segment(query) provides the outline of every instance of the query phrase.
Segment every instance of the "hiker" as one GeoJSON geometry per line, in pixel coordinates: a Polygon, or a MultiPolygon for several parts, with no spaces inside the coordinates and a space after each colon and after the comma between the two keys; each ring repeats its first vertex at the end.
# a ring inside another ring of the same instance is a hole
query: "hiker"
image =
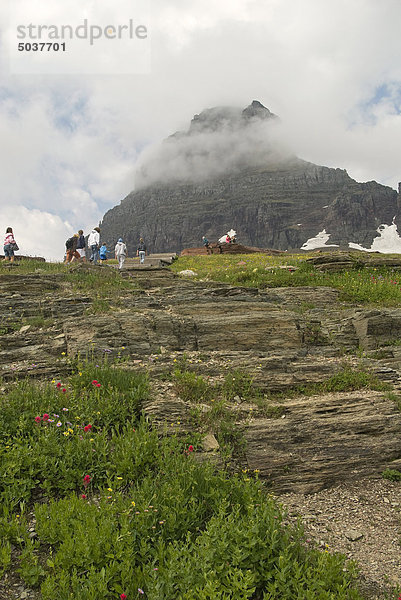
{"type": "Polygon", "coordinates": [[[99,250],[99,256],[101,265],[102,264],[107,261],[107,255],[109,252],[107,249],[106,245],[107,244],[103,243],[99,250]]]}
{"type": "Polygon", "coordinates": [[[66,248],[66,255],[65,264],[72,262],[77,259],[80,259],[80,255],[77,251],[77,246],[79,238],[79,236],[76,232],[71,238],[68,238],[65,244],[66,248]]]}
{"type": "Polygon", "coordinates": [[[140,258],[140,263],[143,264],[145,259],[146,251],[146,246],[142,237],[141,236],[137,250],[137,256],[141,257],[140,258]]]}
{"type": "Polygon", "coordinates": [[[80,256],[81,260],[86,263],[86,243],[82,228],[78,232],[79,237],[77,245],[77,251],[80,256]]]}
{"type": "Polygon", "coordinates": [[[4,257],[3,261],[7,261],[14,262],[14,251],[17,251],[19,249],[17,244],[14,238],[13,231],[11,227],[7,227],[4,242],[4,257]]]}
{"type": "Polygon", "coordinates": [[[125,243],[123,242],[122,238],[119,238],[116,244],[115,249],[115,257],[118,262],[119,266],[119,270],[123,269],[124,263],[127,256],[127,248],[125,243]]]}
{"type": "Polygon", "coordinates": [[[100,231],[100,227],[95,227],[89,235],[88,240],[88,246],[91,250],[91,254],[90,261],[91,262],[96,265],[99,258],[100,231]]]}
{"type": "Polygon", "coordinates": [[[212,251],[208,240],[205,235],[202,238],[202,242],[205,248],[206,248],[207,254],[212,253],[212,251]]]}

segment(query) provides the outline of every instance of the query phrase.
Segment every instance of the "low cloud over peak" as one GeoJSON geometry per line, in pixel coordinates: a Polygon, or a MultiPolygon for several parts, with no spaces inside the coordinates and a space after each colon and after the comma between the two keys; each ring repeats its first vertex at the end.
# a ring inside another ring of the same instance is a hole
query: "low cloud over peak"
{"type": "Polygon", "coordinates": [[[284,142],[280,133],[280,121],[277,116],[255,99],[251,104],[244,109],[238,107],[224,106],[209,108],[194,116],[187,131],[178,131],[162,142],[145,150],[140,158],[136,175],[136,189],[142,188],[154,184],[160,184],[181,181],[202,181],[241,169],[265,166],[286,161],[295,157],[284,142]]]}

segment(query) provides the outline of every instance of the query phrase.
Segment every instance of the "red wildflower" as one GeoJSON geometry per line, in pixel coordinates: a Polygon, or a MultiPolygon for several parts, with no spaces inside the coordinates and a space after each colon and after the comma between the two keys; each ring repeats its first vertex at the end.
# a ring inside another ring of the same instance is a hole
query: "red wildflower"
{"type": "Polygon", "coordinates": [[[59,381],[56,385],[57,388],[60,388],[61,387],[61,383],[59,381]]]}
{"type": "Polygon", "coordinates": [[[35,422],[37,423],[41,422],[41,418],[40,416],[36,416],[35,418],[35,422]]]}
{"type": "Polygon", "coordinates": [[[123,592],[120,596],[120,600],[126,600],[127,597],[123,592]]]}
{"type": "Polygon", "coordinates": [[[98,383],[97,382],[96,387],[100,388],[102,386],[100,385],[102,384],[98,383]]]}
{"type": "Polygon", "coordinates": [[[49,418],[49,414],[45,413],[43,415],[43,421],[47,421],[49,418]]]}
{"type": "Polygon", "coordinates": [[[84,494],[82,494],[81,497],[82,499],[86,499],[88,497],[84,494]]]}
{"type": "Polygon", "coordinates": [[[66,388],[63,388],[62,391],[64,393],[66,393],[66,388]]]}
{"type": "Polygon", "coordinates": [[[93,380],[91,383],[93,384],[91,385],[95,385],[94,386],[98,384],[98,381],[97,380],[93,380]]]}
{"type": "Polygon", "coordinates": [[[85,475],[87,476],[84,476],[83,480],[83,484],[85,488],[88,486],[91,480],[91,479],[90,475],[85,475]]]}
{"type": "Polygon", "coordinates": [[[194,450],[194,448],[191,444],[188,448],[188,452],[193,452],[194,450]]]}
{"type": "Polygon", "coordinates": [[[89,424],[88,425],[84,427],[84,431],[87,432],[91,430],[92,426],[93,425],[89,424]]]}

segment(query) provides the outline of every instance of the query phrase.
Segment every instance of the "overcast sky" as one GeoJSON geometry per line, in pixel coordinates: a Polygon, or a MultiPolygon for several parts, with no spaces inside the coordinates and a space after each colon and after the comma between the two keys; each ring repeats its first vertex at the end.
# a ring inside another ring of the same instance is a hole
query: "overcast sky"
{"type": "MultiPolygon", "coordinates": [[[[21,251],[59,260],[63,256],[65,239],[80,227],[87,232],[97,224],[107,210],[120,202],[135,186],[135,164],[142,151],[177,130],[187,129],[192,116],[205,108],[219,105],[246,106],[256,98],[281,118],[287,139],[298,156],[321,165],[344,168],[358,181],[374,180],[396,188],[401,178],[401,0],[196,0],[152,0],[152,16],[147,23],[151,48],[150,73],[119,75],[20,75],[10,72],[7,56],[10,30],[6,2],[1,2],[0,77],[0,230],[12,225],[21,251]]],[[[127,0],[115,0],[116,16],[122,8],[136,18],[135,2],[127,0]]],[[[92,0],[70,0],[69,11],[86,4],[96,7],[92,0]]],[[[32,8],[35,0],[13,0],[22,9],[32,8]]]]}

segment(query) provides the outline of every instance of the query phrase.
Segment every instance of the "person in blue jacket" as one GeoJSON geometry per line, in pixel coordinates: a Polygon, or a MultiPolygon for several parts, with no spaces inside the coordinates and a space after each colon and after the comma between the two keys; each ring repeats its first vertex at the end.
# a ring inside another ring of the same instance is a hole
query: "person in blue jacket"
{"type": "Polygon", "coordinates": [[[99,256],[101,265],[102,264],[107,261],[107,255],[109,252],[107,249],[106,245],[103,243],[99,250],[99,256]]]}

